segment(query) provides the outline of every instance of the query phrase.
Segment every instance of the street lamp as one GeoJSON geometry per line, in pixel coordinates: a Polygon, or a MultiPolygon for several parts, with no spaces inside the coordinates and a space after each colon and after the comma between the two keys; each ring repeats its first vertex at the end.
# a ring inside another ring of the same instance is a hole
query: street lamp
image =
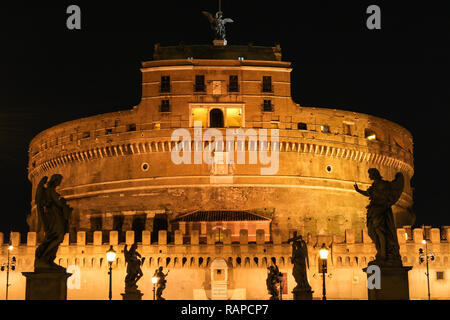
{"type": "Polygon", "coordinates": [[[6,300],[8,300],[8,289],[10,285],[9,282],[9,274],[10,268],[13,272],[15,269],[16,259],[13,255],[10,261],[10,253],[14,248],[11,244],[8,248],[7,257],[6,267],[4,263],[3,263],[1,267],[1,271],[5,271],[5,266],[6,268],[6,276],[7,274],[6,283],[6,300]]]}
{"type": "Polygon", "coordinates": [[[429,271],[429,266],[428,262],[429,260],[434,261],[435,258],[433,253],[428,253],[427,245],[427,241],[424,239],[423,241],[422,239],[422,244],[425,244],[425,253],[422,247],[419,250],[419,262],[422,263],[425,261],[426,261],[426,268],[427,270],[425,274],[426,274],[427,278],[428,298],[428,300],[431,300],[430,293],[429,271]]]}
{"type": "Polygon", "coordinates": [[[156,284],[158,281],[158,277],[154,276],[153,276],[151,280],[152,280],[153,286],[153,300],[155,300],[155,292],[156,284]]]}
{"type": "Polygon", "coordinates": [[[112,300],[112,263],[115,261],[116,253],[114,250],[112,244],[107,252],[106,251],[107,260],[109,264],[109,273],[108,271],[109,277],[109,300],[112,300]]]}
{"type": "Polygon", "coordinates": [[[321,249],[319,250],[319,254],[320,258],[322,261],[322,265],[323,283],[323,295],[322,300],[326,300],[326,292],[325,279],[325,275],[327,272],[327,260],[329,251],[328,250],[324,243],[323,242],[321,249]]]}

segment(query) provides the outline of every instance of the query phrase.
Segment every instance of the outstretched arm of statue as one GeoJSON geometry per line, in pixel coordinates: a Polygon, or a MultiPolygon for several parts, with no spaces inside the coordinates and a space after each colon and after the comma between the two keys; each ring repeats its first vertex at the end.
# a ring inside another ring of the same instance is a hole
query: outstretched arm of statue
{"type": "Polygon", "coordinates": [[[356,182],[355,181],[354,187],[357,192],[367,197],[369,197],[369,194],[367,190],[366,191],[359,189],[359,188],[356,182]]]}

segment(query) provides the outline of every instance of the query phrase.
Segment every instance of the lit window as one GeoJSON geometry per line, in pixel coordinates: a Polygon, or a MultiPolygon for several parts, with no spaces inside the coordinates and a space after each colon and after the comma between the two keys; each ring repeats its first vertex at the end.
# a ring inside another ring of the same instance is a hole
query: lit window
{"type": "Polygon", "coordinates": [[[156,130],[160,130],[160,123],[154,123],[153,129],[156,130]]]}
{"type": "Polygon", "coordinates": [[[206,108],[192,108],[192,126],[194,126],[196,121],[200,121],[203,128],[207,127],[208,111],[206,108]]]}
{"type": "Polygon", "coordinates": [[[242,121],[241,108],[230,108],[226,109],[226,122],[228,127],[233,128],[233,127],[236,128],[242,127],[242,121]]]}
{"type": "Polygon", "coordinates": [[[373,130],[367,129],[365,129],[365,138],[368,140],[377,140],[377,138],[376,134],[373,130]]]}
{"type": "Polygon", "coordinates": [[[326,133],[330,133],[330,129],[328,125],[321,125],[321,132],[326,133]]]}
{"type": "Polygon", "coordinates": [[[271,121],[271,129],[278,129],[279,127],[279,122],[275,121],[271,121]]]}

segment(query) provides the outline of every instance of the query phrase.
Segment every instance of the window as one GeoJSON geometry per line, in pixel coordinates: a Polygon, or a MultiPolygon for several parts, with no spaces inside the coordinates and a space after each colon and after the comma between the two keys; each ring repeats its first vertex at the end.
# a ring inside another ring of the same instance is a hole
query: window
{"type": "Polygon", "coordinates": [[[278,129],[279,127],[279,122],[277,121],[271,121],[270,126],[271,124],[271,129],[278,129]]]}
{"type": "Polygon", "coordinates": [[[262,91],[265,92],[273,92],[272,84],[272,80],[271,76],[263,76],[263,84],[262,91]]]}
{"type": "Polygon", "coordinates": [[[301,122],[297,124],[297,129],[300,130],[307,130],[307,124],[305,123],[301,123],[301,122]]]}
{"type": "Polygon", "coordinates": [[[161,129],[160,123],[154,123],[153,128],[155,130],[160,130],[160,127],[161,129]]]}
{"type": "Polygon", "coordinates": [[[264,100],[263,107],[263,111],[266,112],[273,112],[273,106],[271,102],[271,100],[264,100]]]}
{"type": "Polygon", "coordinates": [[[330,133],[330,129],[328,125],[321,125],[321,132],[326,133],[330,133]]]}
{"type": "Polygon", "coordinates": [[[165,92],[170,92],[170,76],[161,76],[160,92],[164,93],[165,92]]]}
{"type": "Polygon", "coordinates": [[[444,272],[442,271],[437,271],[436,274],[436,279],[439,280],[444,280],[444,272]]]}
{"type": "Polygon", "coordinates": [[[194,90],[197,92],[205,92],[205,79],[204,75],[196,75],[195,80],[195,86],[194,90]]]}
{"type": "Polygon", "coordinates": [[[167,100],[163,100],[161,101],[160,112],[170,112],[170,104],[168,98],[167,100]]]}
{"type": "Polygon", "coordinates": [[[231,92],[237,92],[239,91],[238,80],[238,76],[236,75],[230,75],[229,78],[229,86],[228,91],[231,92]]]}
{"type": "Polygon", "coordinates": [[[112,134],[112,129],[111,128],[107,128],[106,130],[105,128],[105,134],[107,135],[112,134]]]}
{"type": "Polygon", "coordinates": [[[84,132],[83,132],[82,136],[83,140],[85,138],[89,138],[90,136],[90,132],[88,131],[84,132]]]}
{"type": "Polygon", "coordinates": [[[127,130],[128,132],[132,131],[136,131],[136,124],[132,123],[133,124],[128,124],[127,126],[127,130]]]}
{"type": "Polygon", "coordinates": [[[346,135],[351,135],[351,125],[347,123],[344,123],[343,134],[346,135]]]}
{"type": "Polygon", "coordinates": [[[368,140],[377,140],[377,138],[376,134],[373,130],[367,129],[365,129],[365,138],[368,140]]]}

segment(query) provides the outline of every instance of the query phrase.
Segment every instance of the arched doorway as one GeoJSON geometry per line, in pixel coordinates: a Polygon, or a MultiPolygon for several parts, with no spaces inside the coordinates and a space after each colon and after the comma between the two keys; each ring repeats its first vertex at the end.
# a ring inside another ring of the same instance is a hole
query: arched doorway
{"type": "Polygon", "coordinates": [[[210,112],[210,127],[213,128],[223,128],[224,126],[224,118],[222,110],[215,108],[217,109],[212,109],[210,112]]]}

